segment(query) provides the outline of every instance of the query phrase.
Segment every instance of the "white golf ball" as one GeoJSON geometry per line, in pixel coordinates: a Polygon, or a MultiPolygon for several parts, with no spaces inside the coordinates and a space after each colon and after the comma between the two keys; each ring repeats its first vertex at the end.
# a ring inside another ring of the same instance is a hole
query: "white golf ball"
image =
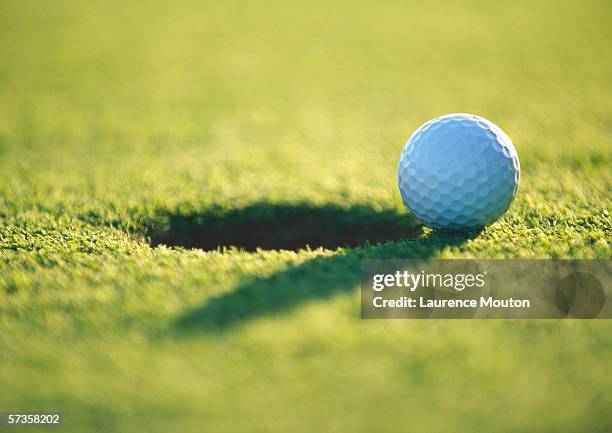
{"type": "Polygon", "coordinates": [[[518,156],[511,140],[497,125],[481,117],[472,114],[456,113],[438,117],[425,123],[414,132],[402,150],[398,168],[398,184],[403,201],[416,218],[428,227],[445,230],[467,230],[481,228],[494,222],[507,210],[517,192],[520,178],[520,168],[518,156]]]}

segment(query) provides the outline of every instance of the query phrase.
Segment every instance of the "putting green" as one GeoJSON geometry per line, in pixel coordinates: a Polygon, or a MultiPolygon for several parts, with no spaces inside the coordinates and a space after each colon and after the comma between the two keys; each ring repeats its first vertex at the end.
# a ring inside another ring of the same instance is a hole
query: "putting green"
{"type": "Polygon", "coordinates": [[[537,432],[610,431],[612,335],[608,321],[363,321],[359,320],[359,262],[363,257],[508,258],[527,257],[612,258],[612,122],[612,8],[607,1],[322,2],[68,2],[6,1],[0,7],[0,411],[63,411],[63,431],[368,432],[398,431],[537,432]],[[427,119],[447,112],[471,112],[493,120],[511,136],[521,159],[522,177],[518,195],[510,210],[493,226],[470,236],[446,235],[423,229],[402,206],[395,179],[398,154],[411,132],[427,119]]]}

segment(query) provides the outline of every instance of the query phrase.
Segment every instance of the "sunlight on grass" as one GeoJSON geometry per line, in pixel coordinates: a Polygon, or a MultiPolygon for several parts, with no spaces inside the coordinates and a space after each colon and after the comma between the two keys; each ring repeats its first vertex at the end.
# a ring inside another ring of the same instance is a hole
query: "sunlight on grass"
{"type": "Polygon", "coordinates": [[[0,10],[0,410],[64,410],[64,431],[142,431],[359,432],[411,430],[485,432],[609,431],[611,330],[606,322],[359,321],[359,261],[365,257],[503,258],[508,257],[611,258],[612,117],[612,9],[606,1],[514,2],[277,2],[72,2],[61,0],[53,2],[3,1],[0,10]],[[513,206],[497,223],[474,236],[451,236],[423,229],[403,207],[395,179],[399,152],[413,130],[428,119],[447,112],[472,112],[493,120],[512,136],[521,160],[521,185],[513,206]]]}

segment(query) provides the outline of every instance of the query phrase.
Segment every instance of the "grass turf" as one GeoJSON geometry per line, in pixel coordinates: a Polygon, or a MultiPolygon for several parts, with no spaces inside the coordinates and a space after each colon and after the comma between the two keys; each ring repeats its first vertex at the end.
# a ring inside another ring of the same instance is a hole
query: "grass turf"
{"type": "Polygon", "coordinates": [[[257,5],[244,2],[2,2],[0,9],[0,409],[65,412],[65,431],[397,431],[608,431],[610,427],[612,341],[608,322],[544,321],[360,321],[358,291],[361,257],[594,257],[611,258],[612,68],[612,9],[606,1],[514,2],[266,2],[257,5]],[[395,183],[396,162],[404,141],[418,125],[436,115],[456,111],[474,112],[497,122],[513,138],[521,159],[522,179],[518,197],[505,217],[476,236],[452,236],[424,230],[403,208],[395,183]]]}

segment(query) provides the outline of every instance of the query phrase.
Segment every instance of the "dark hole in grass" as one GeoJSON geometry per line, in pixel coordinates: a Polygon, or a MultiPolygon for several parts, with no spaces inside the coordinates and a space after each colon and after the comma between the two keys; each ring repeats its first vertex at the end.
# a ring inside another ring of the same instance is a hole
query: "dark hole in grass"
{"type": "Polygon", "coordinates": [[[313,248],[322,247],[332,249],[339,247],[354,247],[368,242],[374,244],[392,240],[399,240],[414,236],[421,229],[412,215],[399,213],[395,210],[386,210],[378,211],[368,206],[358,205],[346,208],[331,204],[320,206],[308,204],[281,204],[259,203],[242,208],[226,210],[218,209],[192,214],[168,214],[165,224],[158,227],[150,226],[148,234],[153,246],[162,245],[187,248],[199,248],[205,250],[213,250],[223,247],[235,246],[252,252],[258,248],[296,250],[309,246],[313,248]]]}

